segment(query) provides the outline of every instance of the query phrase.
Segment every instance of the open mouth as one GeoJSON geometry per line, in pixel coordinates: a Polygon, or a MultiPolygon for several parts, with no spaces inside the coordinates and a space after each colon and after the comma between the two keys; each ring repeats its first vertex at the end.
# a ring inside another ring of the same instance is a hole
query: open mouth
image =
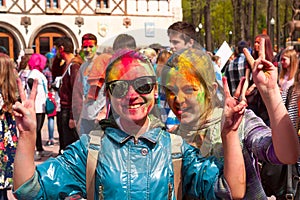
{"type": "Polygon", "coordinates": [[[140,103],[139,104],[129,105],[128,104],[128,109],[136,109],[142,106],[144,104],[140,103]]]}

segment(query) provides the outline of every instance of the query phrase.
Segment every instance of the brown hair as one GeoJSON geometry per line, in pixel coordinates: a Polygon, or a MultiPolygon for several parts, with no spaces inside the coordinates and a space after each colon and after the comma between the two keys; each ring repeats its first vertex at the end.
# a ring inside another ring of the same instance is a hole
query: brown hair
{"type": "Polygon", "coordinates": [[[180,38],[184,40],[185,42],[186,43],[190,41],[190,39],[197,41],[196,38],[197,38],[196,35],[195,27],[194,25],[187,22],[181,21],[179,21],[174,23],[168,28],[167,33],[168,35],[173,34],[178,35],[176,34],[180,34],[180,38]]]}
{"type": "MultiPolygon", "coordinates": [[[[273,57],[274,57],[273,53],[273,49],[272,44],[270,37],[266,34],[260,34],[255,37],[256,38],[264,38],[265,40],[265,59],[271,62],[273,61],[273,57]]],[[[253,49],[253,58],[256,59],[259,57],[259,52],[255,51],[255,49],[253,49]]]]}
{"type": "Polygon", "coordinates": [[[21,57],[21,60],[19,64],[19,69],[18,67],[19,71],[22,70],[26,69],[27,65],[28,67],[28,62],[30,58],[30,55],[25,55],[21,57]]]}
{"type": "Polygon", "coordinates": [[[15,63],[6,54],[0,53],[0,87],[4,102],[4,105],[6,105],[5,111],[12,112],[12,106],[17,100],[17,94],[16,96],[17,91],[17,87],[16,80],[17,76],[14,70],[15,68],[15,63]]]}

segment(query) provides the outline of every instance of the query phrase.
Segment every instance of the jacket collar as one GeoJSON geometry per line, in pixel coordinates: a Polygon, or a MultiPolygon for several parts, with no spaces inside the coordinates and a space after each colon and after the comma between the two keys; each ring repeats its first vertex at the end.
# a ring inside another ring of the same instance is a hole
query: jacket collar
{"type": "MultiPolygon", "coordinates": [[[[111,138],[118,143],[123,144],[134,137],[134,136],[129,135],[121,130],[113,118],[108,118],[110,119],[101,120],[100,124],[102,129],[106,130],[105,133],[111,138]]],[[[164,124],[157,118],[153,115],[149,115],[150,121],[150,126],[149,131],[146,132],[139,137],[139,139],[144,139],[154,144],[156,144],[160,136],[161,132],[161,131],[158,130],[164,129],[164,124]]]]}

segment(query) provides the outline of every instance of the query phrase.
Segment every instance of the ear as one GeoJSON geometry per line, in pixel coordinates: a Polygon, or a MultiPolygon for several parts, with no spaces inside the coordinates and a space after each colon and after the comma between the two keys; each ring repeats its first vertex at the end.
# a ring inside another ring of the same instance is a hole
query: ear
{"type": "Polygon", "coordinates": [[[213,84],[213,93],[215,94],[218,88],[218,84],[215,82],[213,82],[212,86],[213,84]]]}
{"type": "Polygon", "coordinates": [[[61,46],[58,48],[59,52],[64,52],[64,46],[61,46]]]}
{"type": "Polygon", "coordinates": [[[188,48],[192,48],[194,44],[195,40],[194,42],[194,39],[190,39],[188,43],[187,44],[188,48]]]}
{"type": "Polygon", "coordinates": [[[154,89],[155,98],[158,98],[158,91],[159,93],[158,88],[158,84],[156,82],[154,89]]]}

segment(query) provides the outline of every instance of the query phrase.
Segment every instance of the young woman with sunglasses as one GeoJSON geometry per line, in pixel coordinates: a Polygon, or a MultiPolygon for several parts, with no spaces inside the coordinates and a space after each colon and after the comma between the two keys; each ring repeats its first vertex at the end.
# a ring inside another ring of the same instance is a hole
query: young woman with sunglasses
{"type": "MultiPolygon", "coordinates": [[[[95,199],[146,199],[150,200],[163,199],[176,199],[173,186],[174,173],[172,161],[171,149],[177,146],[171,147],[172,143],[171,135],[165,130],[161,121],[150,113],[154,105],[157,88],[155,73],[149,60],[141,54],[132,50],[123,50],[114,54],[110,63],[107,68],[105,82],[107,96],[113,112],[108,119],[103,120],[99,123],[104,132],[101,142],[96,172],[95,191],[95,199]]],[[[19,144],[15,161],[14,194],[21,199],[56,199],[78,193],[85,197],[87,196],[86,187],[86,170],[87,154],[90,136],[86,135],[81,136],[80,140],[72,144],[59,156],[54,159],[50,159],[35,167],[33,159],[35,135],[34,113],[33,107],[34,103],[34,95],[27,100],[21,92],[22,103],[15,103],[14,109],[20,134],[19,144]]],[[[177,136],[179,142],[177,158],[182,156],[182,187],[184,196],[199,199],[211,199],[222,198],[227,199],[243,197],[245,190],[245,168],[240,145],[234,126],[228,122],[232,120],[234,114],[238,119],[243,115],[244,105],[236,102],[227,91],[230,106],[224,110],[224,128],[222,132],[222,137],[224,148],[224,162],[213,157],[203,158],[198,149],[191,146],[177,136]]]]}
{"type": "MultiPolygon", "coordinates": [[[[206,53],[195,49],[187,49],[181,52],[173,54],[162,71],[162,84],[166,91],[167,102],[174,113],[180,121],[180,127],[173,133],[183,136],[188,143],[199,148],[204,157],[214,156],[221,158],[225,155],[225,146],[221,129],[222,125],[223,107],[217,100],[216,87],[213,66],[206,53]]],[[[260,59],[254,60],[246,49],[243,50],[252,69],[252,73],[253,79],[262,96],[268,110],[271,122],[270,128],[258,117],[251,110],[246,109],[243,117],[239,119],[241,123],[237,123],[236,130],[238,134],[245,162],[246,170],[246,181],[247,187],[244,199],[267,199],[258,174],[257,159],[273,164],[290,164],[295,163],[298,157],[299,147],[299,143],[292,124],[281,98],[279,88],[277,84],[277,68],[270,62],[264,59],[264,39],[260,51],[260,59]]],[[[234,95],[236,101],[246,103],[239,89],[234,95]]],[[[227,82],[224,86],[224,92],[227,93],[228,87],[227,82]]],[[[225,110],[228,105],[228,96],[225,101],[225,110]]]]}

